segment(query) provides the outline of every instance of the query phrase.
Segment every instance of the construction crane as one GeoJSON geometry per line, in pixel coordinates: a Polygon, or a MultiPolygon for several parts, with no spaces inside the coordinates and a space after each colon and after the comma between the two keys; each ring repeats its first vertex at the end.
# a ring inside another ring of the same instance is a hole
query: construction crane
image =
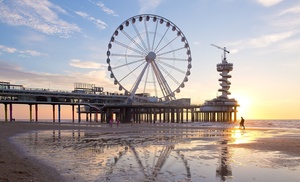
{"type": "Polygon", "coordinates": [[[210,44],[210,45],[218,48],[222,50],[223,50],[224,54],[224,60],[226,60],[226,53],[230,53],[227,49],[226,51],[226,47],[223,47],[223,48],[219,46],[212,44],[210,44]]]}

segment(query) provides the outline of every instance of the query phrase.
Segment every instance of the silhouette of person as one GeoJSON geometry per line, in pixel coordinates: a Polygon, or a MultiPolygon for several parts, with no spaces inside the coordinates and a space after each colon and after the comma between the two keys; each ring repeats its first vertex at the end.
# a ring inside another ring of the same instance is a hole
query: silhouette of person
{"type": "Polygon", "coordinates": [[[243,117],[241,117],[240,126],[240,128],[244,127],[242,128],[245,129],[244,123],[245,121],[243,117]]]}
{"type": "Polygon", "coordinates": [[[119,126],[120,122],[119,118],[116,119],[117,126],[119,126]]]}
{"type": "Polygon", "coordinates": [[[112,117],[109,122],[110,126],[112,127],[114,121],[112,117]]]}

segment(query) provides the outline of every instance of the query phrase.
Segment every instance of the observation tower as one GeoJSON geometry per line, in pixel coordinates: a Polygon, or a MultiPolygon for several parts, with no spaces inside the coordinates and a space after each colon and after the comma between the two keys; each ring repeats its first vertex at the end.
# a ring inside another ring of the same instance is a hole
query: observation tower
{"type": "Polygon", "coordinates": [[[233,70],[233,64],[227,62],[226,55],[227,53],[231,53],[226,49],[226,47],[223,48],[213,44],[210,44],[213,46],[219,49],[223,50],[224,56],[223,54],[222,62],[216,65],[217,69],[217,71],[221,73],[220,74],[221,78],[219,79],[221,88],[217,90],[222,94],[211,100],[206,100],[204,104],[200,107],[200,111],[203,113],[205,120],[210,121],[237,121],[237,117],[236,119],[237,107],[239,107],[238,101],[233,98],[228,98],[228,94],[229,96],[231,94],[229,90],[231,83],[228,79],[232,76],[228,73],[233,70]]]}
{"type": "MultiPolygon", "coordinates": [[[[233,70],[233,65],[232,63],[228,63],[226,59],[226,53],[228,53],[230,52],[226,50],[226,47],[222,48],[224,52],[224,56],[222,62],[218,64],[217,65],[217,71],[220,72],[221,79],[220,77],[219,81],[221,82],[220,85],[222,88],[217,91],[221,92],[221,96],[219,97],[227,99],[230,94],[229,90],[231,83],[231,82],[227,80],[232,77],[231,76],[230,74],[229,76],[229,72],[233,70]]],[[[220,48],[219,46],[218,48],[220,48]]]]}

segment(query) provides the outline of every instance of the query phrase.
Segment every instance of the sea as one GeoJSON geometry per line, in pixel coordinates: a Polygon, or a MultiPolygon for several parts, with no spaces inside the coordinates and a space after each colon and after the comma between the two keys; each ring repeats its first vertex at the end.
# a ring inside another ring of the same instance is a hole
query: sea
{"type": "MultiPolygon", "coordinates": [[[[250,128],[257,128],[276,129],[300,129],[300,119],[265,119],[261,120],[257,119],[248,119],[250,120],[245,120],[245,127],[250,128]]],[[[233,122],[192,122],[190,121],[186,122],[186,121],[182,123],[172,123],[176,125],[177,125],[201,127],[201,126],[210,127],[216,128],[221,127],[227,128],[239,126],[239,121],[233,122]]],[[[96,124],[94,123],[104,124],[104,123],[92,121],[93,122],[81,120],[80,124],[89,124],[91,123],[96,124]]],[[[51,119],[39,119],[38,123],[39,122],[51,123],[54,121],[51,119]]],[[[62,118],[61,123],[67,123],[71,124],[73,123],[71,119],[63,119],[62,118]]],[[[74,124],[78,124],[78,120],[77,122],[75,119],[74,124]]],[[[157,122],[153,124],[162,124],[158,122],[157,122]]],[[[22,119],[24,120],[19,120],[22,121],[26,121],[26,119],[22,119]]],[[[57,120],[54,122],[58,122],[57,120]]],[[[150,123],[148,124],[152,124],[154,123],[150,123]]]]}

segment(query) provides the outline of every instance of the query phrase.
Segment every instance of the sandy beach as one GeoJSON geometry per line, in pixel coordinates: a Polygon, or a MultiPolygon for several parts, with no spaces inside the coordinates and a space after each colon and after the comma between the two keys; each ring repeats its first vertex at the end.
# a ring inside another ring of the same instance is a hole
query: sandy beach
{"type": "MultiPolygon", "coordinates": [[[[96,131],[99,133],[108,131],[108,129],[112,132],[127,132],[141,130],[139,131],[146,130],[150,132],[160,130],[162,126],[149,124],[136,124],[132,126],[128,124],[124,124],[119,127],[108,128],[108,126],[103,124],[92,124],[88,123],[78,124],[29,123],[30,122],[0,122],[0,182],[9,181],[79,181],[74,176],[62,176],[58,170],[43,163],[35,158],[26,156],[19,150],[17,146],[11,143],[11,137],[15,135],[32,131],[51,130],[58,130],[62,131],[67,130],[87,130],[96,131]]],[[[281,153],[287,155],[299,158],[300,156],[300,137],[298,136],[288,134],[277,136],[278,132],[276,130],[266,129],[252,129],[250,128],[245,131],[254,133],[257,131],[261,131],[258,133],[268,133],[265,135],[257,136],[250,142],[231,143],[225,144],[231,147],[255,150],[260,151],[276,151],[281,153]]],[[[167,125],[164,127],[172,130],[183,126],[177,124],[175,125],[167,125]]],[[[285,163],[285,165],[289,165],[289,163],[285,163]]],[[[290,165],[295,165],[294,163],[290,165]]]]}

